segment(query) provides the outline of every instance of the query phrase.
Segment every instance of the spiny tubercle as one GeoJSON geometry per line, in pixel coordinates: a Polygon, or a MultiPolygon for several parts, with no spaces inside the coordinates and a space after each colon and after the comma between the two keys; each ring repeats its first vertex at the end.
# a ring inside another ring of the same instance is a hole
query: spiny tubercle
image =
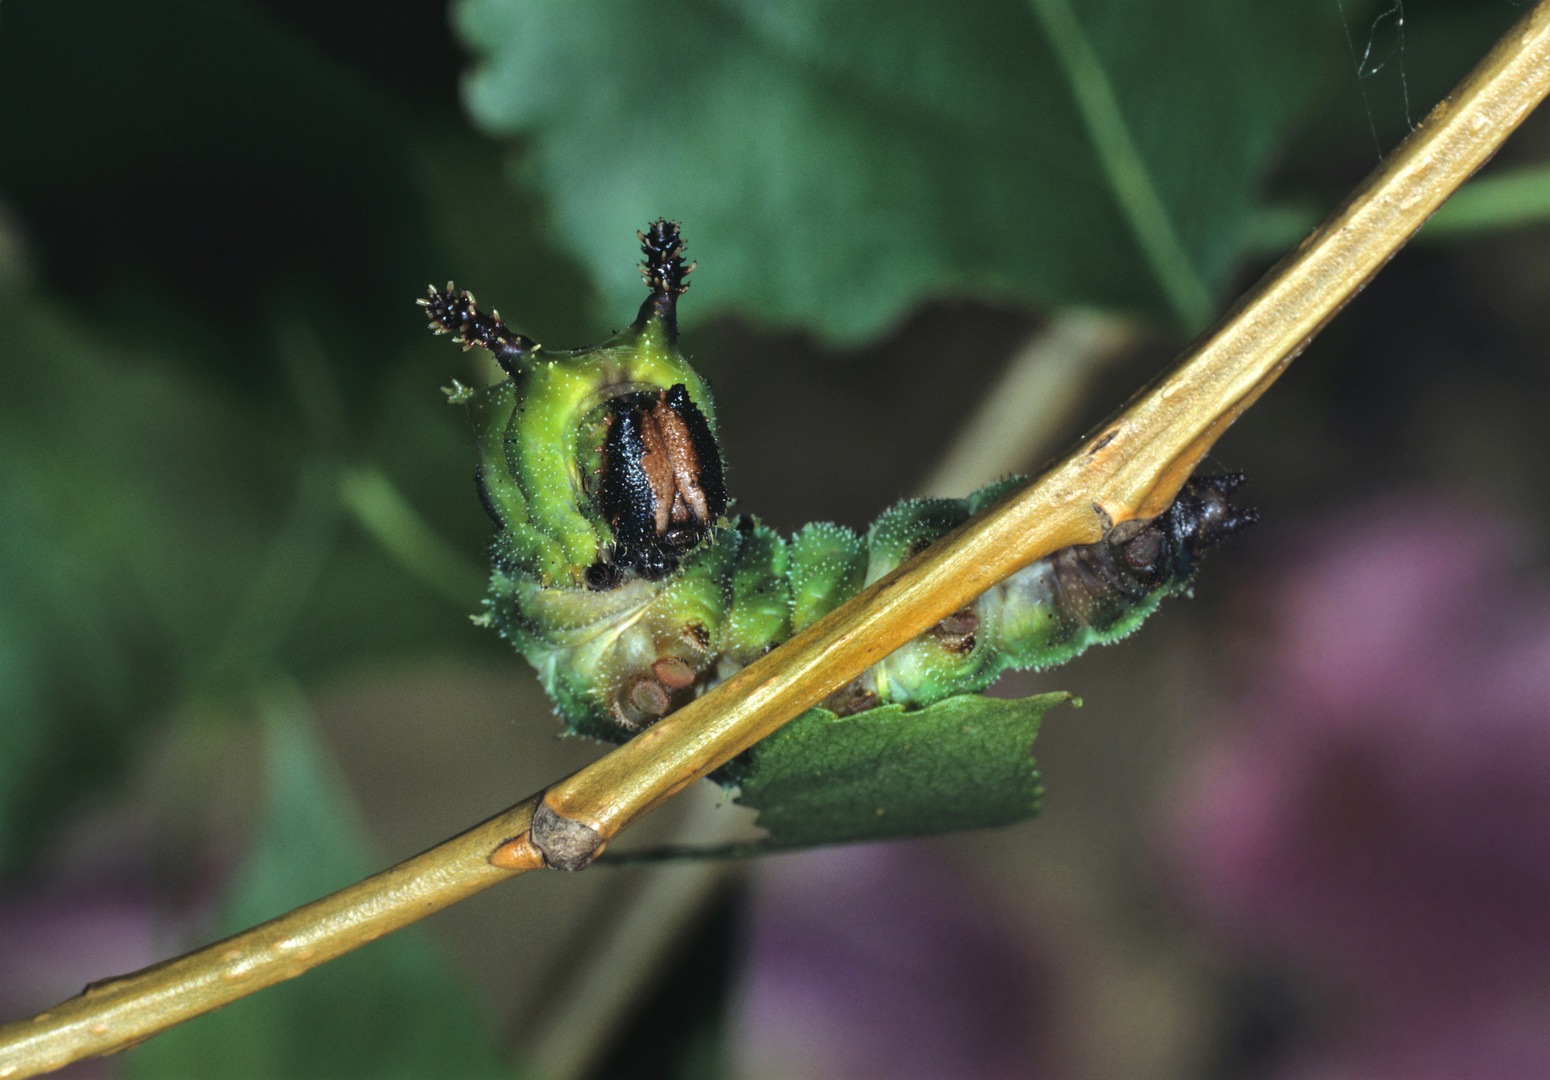
{"type": "Polygon", "coordinates": [[[443,291],[429,285],[429,298],[416,301],[426,308],[430,329],[437,334],[453,333],[455,341],[467,350],[477,345],[489,349],[502,368],[510,375],[516,375],[526,360],[539,346],[530,339],[512,332],[501,320],[498,310],[488,315],[478,311],[474,296],[466,290],[457,290],[450,280],[443,291]]]}
{"type": "Polygon", "coordinates": [[[688,290],[690,284],[685,280],[695,267],[695,263],[684,266],[682,258],[685,246],[682,240],[679,223],[660,219],[648,227],[647,231],[637,233],[645,259],[640,265],[643,280],[651,292],[638,313],[636,324],[642,325],[655,314],[662,318],[670,340],[677,339],[676,310],[677,298],[688,290]]]}

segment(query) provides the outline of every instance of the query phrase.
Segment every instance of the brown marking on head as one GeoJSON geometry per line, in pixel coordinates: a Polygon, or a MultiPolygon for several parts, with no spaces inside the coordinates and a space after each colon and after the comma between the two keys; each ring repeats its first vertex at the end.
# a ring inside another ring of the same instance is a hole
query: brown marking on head
{"type": "Polygon", "coordinates": [[[660,420],[660,403],[642,412],[639,419],[639,432],[641,447],[639,466],[650,488],[654,504],[654,528],[658,535],[666,534],[674,495],[674,471],[660,420]]]}
{"type": "Polygon", "coordinates": [[[641,432],[644,449],[641,462],[656,499],[655,526],[659,535],[666,535],[670,525],[694,522],[702,526],[709,525],[713,516],[700,481],[701,463],[690,430],[683,417],[670,406],[665,389],[641,418],[641,432]]]}

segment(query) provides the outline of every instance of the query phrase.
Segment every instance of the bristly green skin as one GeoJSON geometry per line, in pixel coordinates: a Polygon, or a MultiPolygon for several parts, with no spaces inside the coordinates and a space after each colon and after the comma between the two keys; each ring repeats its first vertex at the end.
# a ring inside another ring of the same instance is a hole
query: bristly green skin
{"type": "MultiPolygon", "coordinates": [[[[458,390],[451,399],[466,404],[477,435],[479,492],[501,530],[495,542],[487,621],[528,657],[572,732],[619,742],[814,621],[1016,486],[1011,478],[960,500],[908,500],[883,513],[864,537],[832,523],[809,524],[788,542],[750,516],[704,523],[693,547],[670,558],[671,571],[659,577],[615,563],[615,536],[601,502],[599,477],[621,463],[606,461],[605,442],[626,397],[682,387],[714,437],[714,411],[708,390],[676,348],[675,301],[687,288],[676,224],[656,222],[642,238],[649,295],[634,325],[595,348],[552,352],[509,332],[498,318],[480,314],[467,293],[434,290],[426,304],[434,329],[492,349],[510,378],[480,391],[458,390]]],[[[1127,523],[1096,544],[1069,548],[1028,566],[878,664],[824,703],[841,716],[887,703],[919,707],[986,688],[1003,670],[1058,665],[1090,646],[1128,635],[1170,594],[1187,589],[1198,553],[1255,519],[1227,499],[1242,477],[1193,479],[1170,510],[1151,523],[1127,523]]],[[[680,450],[678,476],[696,471],[694,454],[680,450]]],[[[719,454],[706,474],[720,480],[719,454]]]]}

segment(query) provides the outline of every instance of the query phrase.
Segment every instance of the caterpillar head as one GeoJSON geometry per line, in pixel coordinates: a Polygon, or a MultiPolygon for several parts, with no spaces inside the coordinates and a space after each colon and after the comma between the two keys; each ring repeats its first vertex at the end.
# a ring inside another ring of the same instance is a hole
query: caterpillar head
{"type": "Polygon", "coordinates": [[[490,388],[457,397],[467,403],[480,442],[479,489],[485,505],[502,529],[496,556],[511,572],[531,574],[546,586],[611,589],[638,576],[655,581],[672,574],[686,555],[704,543],[728,506],[713,407],[707,387],[677,349],[676,303],[689,286],[678,224],[660,219],[639,235],[645,257],[641,270],[649,292],[632,326],[595,347],[552,351],[508,330],[497,312],[483,314],[465,290],[431,288],[424,305],[433,331],[452,334],[465,348],[488,347],[508,377],[490,388]]]}
{"type": "Polygon", "coordinates": [[[651,581],[672,574],[683,555],[698,545],[727,508],[720,456],[706,419],[689,396],[682,382],[666,390],[614,399],[603,446],[601,473],[597,487],[599,503],[615,537],[610,567],[635,570],[651,581]]]}

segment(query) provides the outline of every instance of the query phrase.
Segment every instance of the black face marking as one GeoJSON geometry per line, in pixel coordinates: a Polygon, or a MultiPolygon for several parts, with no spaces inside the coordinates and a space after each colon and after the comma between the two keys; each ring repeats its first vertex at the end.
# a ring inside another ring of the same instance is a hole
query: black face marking
{"type": "Polygon", "coordinates": [[[661,392],[626,395],[614,400],[603,447],[602,477],[598,489],[598,507],[614,534],[615,545],[610,563],[622,570],[633,570],[649,580],[660,580],[676,570],[683,555],[698,545],[725,511],[727,502],[719,451],[703,414],[689,397],[683,383],[661,392]]]}

